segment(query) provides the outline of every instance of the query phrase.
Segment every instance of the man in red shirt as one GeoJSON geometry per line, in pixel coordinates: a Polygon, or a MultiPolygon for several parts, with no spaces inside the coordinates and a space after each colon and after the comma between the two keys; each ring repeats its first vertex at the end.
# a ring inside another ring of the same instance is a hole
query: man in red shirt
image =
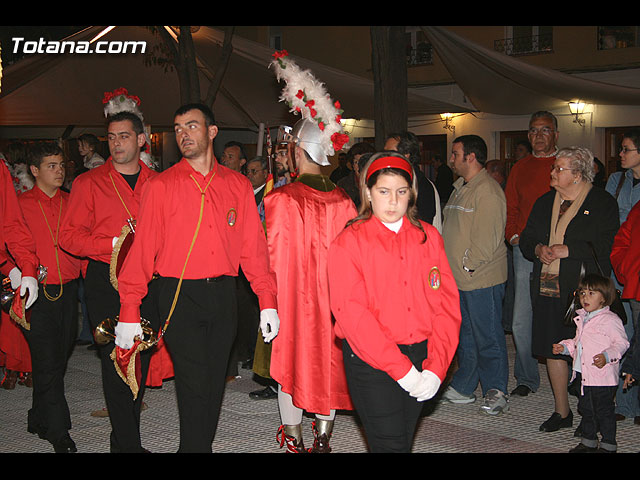
{"type": "MultiPolygon", "coordinates": [[[[119,312],[119,297],[111,282],[110,273],[110,264],[113,248],[124,226],[137,219],[141,194],[144,184],[156,173],[140,160],[140,149],[146,142],[142,121],[134,113],[122,112],[110,116],[107,121],[108,142],[111,155],[104,164],[78,176],[75,181],[69,200],[69,206],[62,222],[59,238],[61,248],[74,255],[80,257],[89,257],[85,275],[85,295],[92,329],[107,318],[114,318],[119,312]]],[[[142,392],[134,400],[131,391],[118,375],[110,356],[114,346],[110,343],[99,348],[102,365],[103,388],[112,428],[110,443],[111,452],[142,452],[139,428],[142,392]]],[[[141,359],[143,378],[147,371],[150,352],[145,352],[141,359]]],[[[153,315],[149,314],[146,318],[153,321],[153,315]]]]}
{"type": "MultiPolygon", "coordinates": [[[[11,287],[20,297],[24,297],[25,308],[30,308],[37,298],[38,290],[37,273],[39,262],[35,252],[35,243],[31,233],[27,228],[18,203],[13,181],[10,171],[3,161],[0,162],[0,271],[10,279],[11,287]]],[[[25,372],[30,376],[31,368],[31,361],[28,346],[17,324],[10,318],[9,314],[3,311],[0,321],[0,359],[6,371],[0,383],[4,389],[14,389],[20,373],[25,372]]]]}
{"type": "Polygon", "coordinates": [[[261,311],[260,324],[265,341],[272,341],[280,327],[276,311],[276,293],[275,276],[269,267],[267,245],[262,224],[259,218],[250,182],[245,176],[220,164],[214,156],[213,141],[218,132],[212,111],[201,104],[190,104],[179,108],[175,114],[174,127],[177,143],[183,156],[182,160],[150,181],[143,194],[135,239],[118,278],[121,304],[116,344],[125,349],[134,345],[134,338],[141,333],[140,318],[140,303],[147,293],[147,285],[154,274],[158,273],[158,312],[166,329],[163,337],[171,353],[173,362],[180,423],[180,452],[211,452],[224,390],[226,370],[237,328],[236,278],[241,267],[258,299],[261,311]]]}
{"type": "Polygon", "coordinates": [[[33,146],[28,162],[30,170],[35,179],[35,186],[18,197],[22,213],[35,241],[37,254],[42,265],[47,268],[47,276],[40,288],[40,293],[30,313],[30,329],[24,332],[30,347],[33,371],[33,390],[32,407],[28,413],[28,430],[49,441],[57,453],[68,453],[78,451],[69,434],[71,423],[70,415],[64,392],[64,376],[68,359],[75,340],[77,325],[77,280],[80,275],[83,262],[59,249],[58,242],[60,220],[68,205],[68,194],[60,189],[65,179],[65,169],[62,149],[56,143],[41,143],[33,146]]]}
{"type": "Polygon", "coordinates": [[[39,262],[35,252],[35,243],[31,233],[26,226],[18,202],[11,175],[4,162],[0,162],[0,182],[1,186],[0,193],[0,222],[0,245],[2,252],[0,259],[0,265],[6,267],[7,256],[5,251],[5,247],[17,264],[8,274],[12,282],[12,288],[16,289],[20,288],[20,296],[28,295],[26,302],[27,309],[37,300],[38,288],[36,279],[39,262]]]}
{"type": "Polygon", "coordinates": [[[558,130],[556,117],[549,112],[541,111],[533,114],[529,123],[528,137],[532,147],[532,153],[516,162],[509,173],[505,190],[507,205],[507,216],[505,232],[506,239],[513,247],[514,281],[515,299],[514,297],[512,333],[516,349],[514,372],[517,384],[511,395],[525,396],[537,390],[540,382],[537,359],[532,356],[531,347],[532,310],[529,281],[529,277],[533,269],[533,263],[522,256],[519,246],[519,236],[526,225],[528,217],[536,200],[550,189],[550,174],[557,150],[558,130]]]}

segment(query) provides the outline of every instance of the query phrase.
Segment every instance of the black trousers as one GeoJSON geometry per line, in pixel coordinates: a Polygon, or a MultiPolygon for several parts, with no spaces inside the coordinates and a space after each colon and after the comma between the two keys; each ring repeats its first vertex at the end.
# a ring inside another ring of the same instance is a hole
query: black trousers
{"type": "MultiPolygon", "coordinates": [[[[130,389],[117,373],[113,361],[109,356],[115,347],[114,342],[110,342],[106,345],[97,348],[101,359],[103,389],[112,429],[110,440],[111,453],[135,453],[143,451],[140,436],[140,415],[151,351],[147,350],[141,353],[140,358],[142,377],[139,393],[135,401],[130,389]]],[[[119,314],[120,306],[119,294],[110,283],[109,270],[109,265],[101,262],[90,261],[87,270],[85,281],[85,296],[92,332],[100,322],[108,318],[113,318],[119,314]]],[[[151,322],[152,326],[157,330],[159,322],[156,306],[153,301],[155,284],[151,282],[149,286],[149,293],[143,300],[141,307],[141,315],[151,322]]]]}
{"type": "MultiPolygon", "coordinates": [[[[370,452],[375,453],[410,453],[417,424],[422,411],[423,403],[412,397],[394,380],[385,372],[372,367],[357,356],[345,340],[343,344],[343,356],[346,376],[352,401],[363,424],[370,452]]],[[[423,362],[427,357],[427,340],[413,345],[399,345],[400,349],[420,371],[423,362]]]]}
{"type": "MultiPolygon", "coordinates": [[[[183,280],[178,300],[164,338],[173,360],[176,391],[180,423],[180,441],[179,452],[211,452],[217,426],[225,385],[226,372],[232,346],[236,336],[237,324],[236,278],[224,276],[208,280],[183,280]]],[[[158,295],[161,318],[167,319],[179,279],[162,277],[156,280],[159,284],[158,295]]]]}
{"type": "MultiPolygon", "coordinates": [[[[31,354],[33,383],[32,406],[28,413],[28,430],[37,434],[42,438],[55,442],[63,438],[71,428],[71,420],[68,406],[65,396],[64,379],[68,360],[73,348],[77,331],[77,301],[78,281],[74,280],[64,284],[62,288],[63,294],[57,301],[47,300],[42,284],[40,285],[38,298],[30,311],[30,330],[24,330],[31,354]]],[[[45,289],[50,296],[56,297],[60,291],[60,285],[49,285],[45,289]]]]}

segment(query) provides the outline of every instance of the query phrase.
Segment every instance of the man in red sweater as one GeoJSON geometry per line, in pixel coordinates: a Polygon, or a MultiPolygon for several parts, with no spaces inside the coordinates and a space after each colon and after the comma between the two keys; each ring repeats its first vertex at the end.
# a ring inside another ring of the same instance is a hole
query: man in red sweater
{"type": "Polygon", "coordinates": [[[513,257],[515,281],[514,286],[515,291],[512,333],[516,349],[514,372],[517,384],[511,395],[525,396],[537,390],[540,382],[537,359],[532,356],[531,349],[532,310],[530,294],[529,278],[534,264],[523,256],[519,247],[519,236],[526,225],[528,217],[536,200],[550,189],[550,170],[555,160],[558,136],[557,118],[547,110],[533,113],[529,123],[528,137],[532,147],[532,153],[516,162],[509,174],[505,191],[507,206],[507,216],[505,233],[506,239],[513,247],[513,257]]]}

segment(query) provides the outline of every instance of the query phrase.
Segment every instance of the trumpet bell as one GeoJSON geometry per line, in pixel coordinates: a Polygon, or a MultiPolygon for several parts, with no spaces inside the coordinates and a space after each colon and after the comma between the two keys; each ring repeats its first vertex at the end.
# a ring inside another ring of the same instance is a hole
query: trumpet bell
{"type": "MultiPolygon", "coordinates": [[[[115,328],[118,322],[118,316],[114,318],[107,318],[97,326],[94,332],[94,340],[99,345],[105,345],[115,340],[115,328]]],[[[140,340],[145,349],[153,347],[159,340],[158,333],[154,332],[149,321],[141,317],[140,323],[143,331],[143,336],[140,340]]]]}

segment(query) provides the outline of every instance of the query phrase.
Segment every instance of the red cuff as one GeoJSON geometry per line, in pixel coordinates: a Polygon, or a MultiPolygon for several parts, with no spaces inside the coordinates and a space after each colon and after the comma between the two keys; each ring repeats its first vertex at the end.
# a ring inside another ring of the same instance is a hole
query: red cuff
{"type": "Polygon", "coordinates": [[[264,310],[270,308],[278,310],[277,309],[277,300],[275,295],[267,294],[263,295],[262,295],[259,299],[260,310],[264,310]]]}
{"type": "Polygon", "coordinates": [[[140,305],[126,304],[121,304],[119,317],[119,321],[125,323],[140,323],[140,305]]]}
{"type": "Polygon", "coordinates": [[[39,265],[37,265],[30,263],[26,263],[28,264],[20,265],[21,269],[22,277],[32,277],[37,279],[38,277],[38,271],[39,265]]]}

